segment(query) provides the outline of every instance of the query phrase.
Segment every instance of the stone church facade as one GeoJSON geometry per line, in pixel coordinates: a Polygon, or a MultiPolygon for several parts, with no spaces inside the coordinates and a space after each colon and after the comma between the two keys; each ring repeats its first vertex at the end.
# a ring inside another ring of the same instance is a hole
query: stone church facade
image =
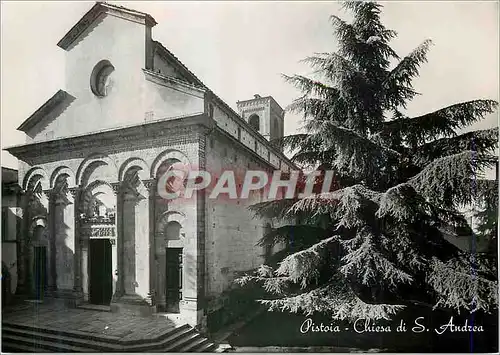
{"type": "Polygon", "coordinates": [[[295,166],[268,140],[283,136],[284,111],[272,97],[256,97],[238,103],[238,114],[212,92],[167,49],[152,39],[152,28],[157,24],[151,15],[104,3],[96,3],[57,44],[66,53],[65,88],[58,91],[17,129],[26,133],[26,143],[6,149],[19,159],[19,184],[23,192],[21,198],[22,220],[17,232],[17,292],[39,299],[50,297],[64,300],[72,306],[87,304],[109,305],[112,310],[132,312],[139,314],[155,312],[177,313],[189,324],[202,325],[219,295],[230,287],[236,273],[254,268],[263,263],[264,251],[255,244],[274,223],[253,218],[247,208],[249,204],[263,200],[260,194],[249,200],[210,200],[201,190],[190,200],[164,200],[159,196],[157,186],[159,176],[179,162],[215,173],[228,169],[243,171],[250,169],[290,171],[295,166]]]}

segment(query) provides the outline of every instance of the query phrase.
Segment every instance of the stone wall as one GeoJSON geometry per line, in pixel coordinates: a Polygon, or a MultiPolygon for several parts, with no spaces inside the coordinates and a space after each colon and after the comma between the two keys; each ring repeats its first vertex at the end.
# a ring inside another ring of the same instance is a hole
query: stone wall
{"type": "MultiPolygon", "coordinates": [[[[207,199],[206,245],[207,266],[207,296],[212,299],[231,286],[236,273],[256,268],[263,263],[264,248],[256,246],[257,242],[262,238],[266,221],[253,216],[252,212],[248,210],[249,206],[260,201],[260,194],[251,194],[250,199],[241,199],[231,200],[220,194],[218,199],[207,199]]],[[[220,134],[212,134],[207,149],[207,165],[211,173],[216,175],[225,170],[231,170],[236,171],[237,188],[241,187],[244,171],[251,169],[270,169],[270,167],[256,161],[255,156],[239,145],[234,143],[231,139],[220,134]]]]}

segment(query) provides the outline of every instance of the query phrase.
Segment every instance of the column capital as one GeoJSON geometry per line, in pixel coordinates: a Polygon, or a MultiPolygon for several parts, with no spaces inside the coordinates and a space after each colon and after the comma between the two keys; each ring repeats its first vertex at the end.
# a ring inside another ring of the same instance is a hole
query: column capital
{"type": "Polygon", "coordinates": [[[45,189],[47,190],[42,190],[43,195],[48,199],[50,199],[50,197],[51,197],[53,193],[53,189],[45,189]]]}
{"type": "Polygon", "coordinates": [[[155,188],[156,184],[156,180],[154,179],[148,179],[146,180],[142,180],[142,181],[144,185],[148,191],[149,192],[150,192],[155,188]]]}
{"type": "Polygon", "coordinates": [[[122,183],[120,182],[115,182],[110,184],[112,188],[115,195],[117,195],[121,192],[122,188],[122,183]]]}
{"type": "Polygon", "coordinates": [[[69,186],[68,191],[74,199],[75,198],[76,198],[81,189],[79,188],[81,187],[76,186],[74,187],[70,187],[69,186]]]}

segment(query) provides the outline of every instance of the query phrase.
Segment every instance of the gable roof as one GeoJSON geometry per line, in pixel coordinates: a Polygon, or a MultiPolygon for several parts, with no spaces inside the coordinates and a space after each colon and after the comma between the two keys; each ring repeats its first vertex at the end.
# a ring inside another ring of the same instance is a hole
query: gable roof
{"type": "MultiPolygon", "coordinates": [[[[158,41],[153,41],[153,52],[157,51],[166,58],[169,62],[177,67],[187,76],[192,85],[197,86],[209,92],[215,102],[216,102],[231,116],[254,133],[262,143],[269,144],[269,147],[275,151],[273,152],[282,158],[286,159],[287,163],[296,168],[296,166],[286,155],[271,144],[261,133],[254,129],[230,106],[222,99],[211,90],[192,72],[170,51],[158,41]]],[[[281,107],[272,96],[268,96],[282,111],[281,107]]]]}
{"type": "Polygon", "coordinates": [[[57,45],[66,51],[70,46],[102,13],[105,13],[130,20],[136,22],[144,24],[151,27],[155,26],[157,23],[153,17],[149,14],[110,4],[103,2],[98,2],[72,27],[58,43],[57,45]]]}
{"type": "Polygon", "coordinates": [[[35,125],[53,110],[53,109],[66,100],[74,99],[72,95],[68,94],[65,90],[60,89],[48,100],[29,117],[16,129],[25,133],[35,125]]]}

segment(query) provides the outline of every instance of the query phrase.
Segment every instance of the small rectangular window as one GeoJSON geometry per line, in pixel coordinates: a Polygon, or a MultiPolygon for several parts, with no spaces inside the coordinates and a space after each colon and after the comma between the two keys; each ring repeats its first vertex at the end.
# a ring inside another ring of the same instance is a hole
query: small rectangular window
{"type": "Polygon", "coordinates": [[[242,128],[238,127],[238,140],[241,140],[241,129],[242,128]]]}

